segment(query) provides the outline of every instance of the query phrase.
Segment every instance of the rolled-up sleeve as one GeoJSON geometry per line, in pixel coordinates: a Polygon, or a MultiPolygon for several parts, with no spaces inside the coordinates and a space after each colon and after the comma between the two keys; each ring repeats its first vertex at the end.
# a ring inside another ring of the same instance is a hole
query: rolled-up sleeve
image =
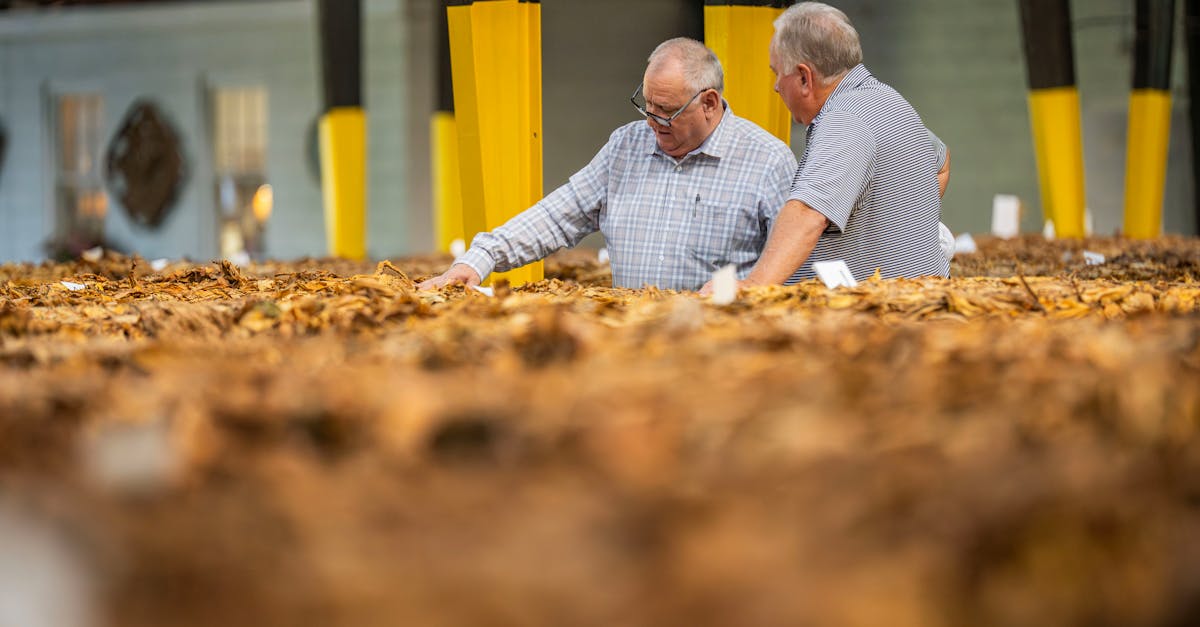
{"type": "Polygon", "coordinates": [[[940,172],[946,162],[947,156],[947,146],[936,134],[931,131],[928,131],[936,153],[936,166],[935,171],[940,172]]]}
{"type": "Polygon", "coordinates": [[[822,117],[813,129],[806,159],[796,172],[789,199],[801,201],[826,217],[836,231],[844,231],[854,208],[869,184],[877,148],[876,138],[866,122],[854,114],[842,111],[832,111],[822,117]]]}

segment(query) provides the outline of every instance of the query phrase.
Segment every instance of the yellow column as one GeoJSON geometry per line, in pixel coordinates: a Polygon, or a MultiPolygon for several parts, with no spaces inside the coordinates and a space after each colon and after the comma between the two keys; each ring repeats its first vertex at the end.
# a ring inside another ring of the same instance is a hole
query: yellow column
{"type": "Polygon", "coordinates": [[[454,113],[445,111],[434,112],[431,124],[433,199],[435,210],[435,234],[438,250],[445,252],[450,250],[452,242],[457,239],[464,239],[463,226],[463,209],[461,185],[457,126],[454,113]]]}
{"type": "MultiPolygon", "coordinates": [[[[538,201],[542,194],[542,173],[540,4],[514,0],[478,0],[472,4],[448,7],[456,119],[458,124],[464,236],[468,243],[478,232],[492,230],[538,201]]],[[[541,261],[493,277],[506,277],[514,286],[542,279],[543,273],[541,261]]]]}
{"type": "Polygon", "coordinates": [[[322,187],[327,227],[326,231],[328,248],[331,255],[351,259],[363,259],[366,255],[366,117],[362,107],[338,107],[329,110],[319,121],[319,135],[322,172],[322,187]]]}
{"type": "Polygon", "coordinates": [[[1077,88],[1069,86],[1031,90],[1029,96],[1032,130],[1035,147],[1042,202],[1047,218],[1054,222],[1056,236],[1064,238],[1082,238],[1085,234],[1084,222],[1085,188],[1079,100],[1077,88]]]}
{"type": "Polygon", "coordinates": [[[1155,89],[1139,89],[1132,92],[1130,102],[1126,166],[1124,233],[1127,237],[1147,239],[1162,235],[1162,211],[1169,141],[1171,114],[1171,97],[1169,92],[1155,89]]]}
{"type": "Polygon", "coordinates": [[[728,4],[707,4],[704,8],[705,42],[718,56],[724,69],[726,86],[724,95],[737,115],[753,121],[786,143],[790,142],[792,118],[782,100],[774,91],[775,78],[769,64],[769,47],[773,31],[773,21],[784,9],[767,6],[745,6],[732,2],[728,4]]]}

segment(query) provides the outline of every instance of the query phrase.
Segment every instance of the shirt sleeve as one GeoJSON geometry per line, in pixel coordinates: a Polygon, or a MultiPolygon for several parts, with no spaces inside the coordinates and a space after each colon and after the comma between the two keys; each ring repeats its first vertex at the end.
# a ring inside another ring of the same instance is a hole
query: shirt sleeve
{"type": "Polygon", "coordinates": [[[853,210],[858,204],[869,184],[877,149],[874,133],[860,117],[852,113],[834,110],[826,113],[813,129],[807,150],[807,157],[796,173],[789,199],[803,202],[826,217],[836,231],[844,231],[853,210]]]}
{"type": "Polygon", "coordinates": [[[615,143],[620,140],[616,131],[587,166],[572,176],[569,181],[534,205],[492,231],[479,233],[473,240],[470,249],[457,259],[454,263],[469,265],[482,279],[494,271],[507,271],[541,259],[561,248],[574,246],[589,234],[598,230],[599,214],[606,202],[608,180],[615,143]]]}
{"type": "Polygon", "coordinates": [[[944,165],[945,165],[947,156],[947,146],[936,134],[931,131],[928,131],[936,153],[936,164],[935,171],[939,173],[944,165]]]}

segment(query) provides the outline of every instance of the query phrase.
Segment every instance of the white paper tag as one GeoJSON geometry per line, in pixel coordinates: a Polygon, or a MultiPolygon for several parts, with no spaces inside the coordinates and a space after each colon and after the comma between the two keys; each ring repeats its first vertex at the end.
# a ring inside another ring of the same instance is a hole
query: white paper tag
{"type": "Polygon", "coordinates": [[[494,297],[494,288],[490,287],[470,286],[472,289],[489,297],[494,297]]]}
{"type": "Polygon", "coordinates": [[[812,267],[827,288],[832,289],[839,287],[857,287],[858,284],[843,259],[831,261],[814,262],[812,267]]]}
{"type": "Polygon", "coordinates": [[[226,259],[236,266],[243,267],[250,265],[251,259],[248,253],[244,250],[240,250],[236,252],[226,256],[226,259]]]}
{"type": "Polygon", "coordinates": [[[1106,257],[1102,254],[1084,250],[1083,253],[1084,260],[1086,265],[1098,265],[1106,263],[1106,257]]]}
{"type": "Polygon", "coordinates": [[[610,261],[609,253],[607,248],[602,248],[598,250],[597,256],[598,262],[602,264],[610,261]]]}
{"type": "Polygon", "coordinates": [[[737,298],[737,283],[736,268],[734,264],[729,264],[714,272],[712,276],[712,290],[711,303],[718,305],[726,305],[734,302],[737,298]]]}
{"type": "Polygon", "coordinates": [[[1046,220],[1044,224],[1043,233],[1043,237],[1047,240],[1054,240],[1056,237],[1056,230],[1054,224],[1051,220],[1046,220]]]}
{"type": "Polygon", "coordinates": [[[955,239],[955,254],[972,254],[977,252],[978,250],[977,244],[970,233],[965,233],[958,235],[955,239]]]}
{"type": "Polygon", "coordinates": [[[1017,236],[1020,230],[1020,202],[1018,196],[1007,194],[996,194],[993,201],[992,234],[998,237],[1007,239],[1017,236]]]}
{"type": "Polygon", "coordinates": [[[456,259],[464,254],[466,250],[466,246],[464,240],[459,238],[452,241],[450,245],[450,252],[455,259],[456,259]]]}
{"type": "Polygon", "coordinates": [[[79,291],[85,289],[87,285],[67,281],[63,280],[65,281],[60,281],[60,284],[70,291],[79,291]]]}
{"type": "Polygon", "coordinates": [[[156,272],[160,272],[168,266],[169,262],[166,258],[152,260],[150,264],[152,270],[156,272]]]}
{"type": "Polygon", "coordinates": [[[99,261],[103,256],[104,250],[102,246],[97,246],[81,252],[81,258],[86,261],[93,262],[99,261]]]}

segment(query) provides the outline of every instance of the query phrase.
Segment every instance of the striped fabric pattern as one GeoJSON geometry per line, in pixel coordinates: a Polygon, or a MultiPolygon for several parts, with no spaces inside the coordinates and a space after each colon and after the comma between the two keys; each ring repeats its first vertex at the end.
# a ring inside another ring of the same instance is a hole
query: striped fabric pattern
{"type": "Polygon", "coordinates": [[[941,206],[936,172],[945,159],[945,146],[924,125],[913,107],[895,90],[874,78],[864,66],[858,65],[839,83],[807,130],[807,147],[796,172],[789,199],[799,200],[827,217],[831,222],[808,259],[787,283],[814,277],[813,261],[844,260],[857,280],[868,278],[878,269],[884,278],[949,275],[949,262],[938,243],[938,228],[941,206]]]}
{"type": "Polygon", "coordinates": [[[591,162],[548,196],[492,232],[478,234],[467,252],[455,261],[471,266],[482,278],[494,271],[505,271],[542,258],[556,250],[575,245],[587,235],[598,230],[606,237],[615,287],[655,286],[664,289],[697,290],[710,278],[713,271],[732,263],[744,279],[761,253],[771,227],[788,194],[797,163],[789,147],[753,123],[736,116],[726,102],[723,118],[704,144],[678,161],[659,150],[652,130],[645,121],[632,122],[617,129],[591,162]]]}

